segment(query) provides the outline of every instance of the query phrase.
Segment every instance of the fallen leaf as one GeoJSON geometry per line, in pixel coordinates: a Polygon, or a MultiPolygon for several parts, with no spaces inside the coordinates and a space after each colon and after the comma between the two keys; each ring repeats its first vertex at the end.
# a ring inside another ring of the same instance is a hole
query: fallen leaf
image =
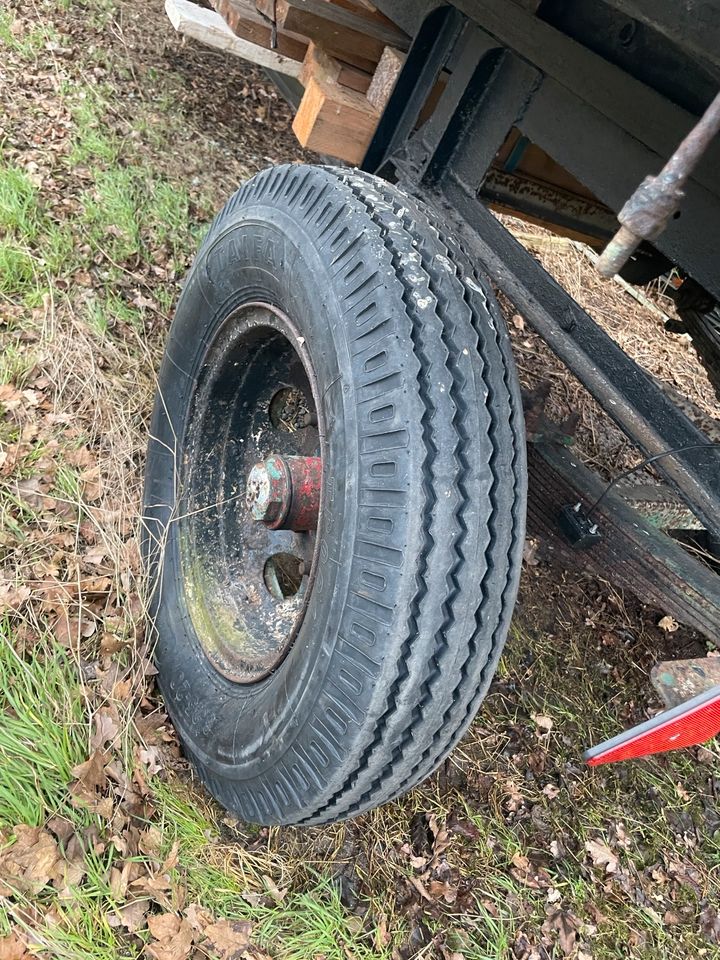
{"type": "Polygon", "coordinates": [[[117,709],[114,705],[110,704],[99,709],[96,713],[94,719],[94,728],[91,740],[91,745],[94,749],[103,748],[108,744],[112,744],[117,737],[120,729],[120,722],[117,709]]]}
{"type": "Polygon", "coordinates": [[[206,927],[205,933],[219,960],[241,960],[250,944],[250,934],[253,926],[248,922],[224,920],[206,927]]]}
{"type": "Polygon", "coordinates": [[[171,913],[161,915],[155,915],[148,917],[148,928],[151,934],[155,939],[146,945],[146,951],[153,960],[184,960],[189,954],[193,944],[193,930],[188,921],[171,913]]]}
{"type": "Polygon", "coordinates": [[[0,937],[0,960],[28,960],[32,956],[27,951],[25,945],[13,931],[8,936],[0,937]]]}
{"type": "Polygon", "coordinates": [[[57,843],[53,837],[43,828],[18,825],[13,830],[15,841],[5,848],[0,855],[0,896],[11,896],[15,890],[27,895],[35,895],[57,876],[58,866],[61,859],[57,843]]]}
{"type": "Polygon", "coordinates": [[[264,875],[263,880],[265,887],[275,903],[279,904],[283,902],[288,892],[288,888],[279,888],[273,879],[269,875],[264,875]]]}
{"type": "Polygon", "coordinates": [[[192,903],[185,909],[184,914],[189,923],[194,929],[202,932],[215,921],[211,913],[197,903],[192,903]]]}
{"type": "Polygon", "coordinates": [[[115,917],[109,918],[110,926],[123,926],[131,933],[138,931],[144,926],[146,916],[150,907],[150,901],[145,899],[139,899],[116,909],[115,917]]]}
{"type": "Polygon", "coordinates": [[[437,900],[441,899],[450,905],[456,901],[458,892],[458,886],[448,881],[430,880],[426,886],[427,891],[432,898],[437,900]]]}
{"type": "Polygon", "coordinates": [[[551,932],[557,934],[557,942],[565,956],[570,956],[575,952],[578,934],[577,919],[565,910],[558,910],[549,917],[543,926],[544,932],[551,932]]]}
{"type": "Polygon", "coordinates": [[[546,871],[540,867],[536,867],[528,858],[517,852],[512,858],[510,872],[513,877],[521,883],[533,889],[537,889],[546,888],[551,886],[550,878],[546,871]]]}
{"type": "Polygon", "coordinates": [[[618,859],[611,849],[605,844],[596,840],[590,840],[585,843],[585,848],[589,855],[594,865],[598,867],[604,867],[606,873],[613,873],[617,871],[618,867],[618,859]]]}
{"type": "Polygon", "coordinates": [[[704,908],[700,914],[700,929],[703,935],[709,940],[714,943],[720,943],[720,915],[716,907],[709,905],[704,908]]]}
{"type": "Polygon", "coordinates": [[[96,788],[100,789],[104,788],[107,782],[107,776],[105,770],[105,756],[102,751],[96,749],[88,760],[75,767],[72,771],[73,776],[87,788],[96,788]]]}
{"type": "Polygon", "coordinates": [[[31,592],[30,588],[24,585],[18,585],[11,581],[5,580],[0,580],[0,613],[11,612],[17,612],[30,596],[31,592]]]}
{"type": "Polygon", "coordinates": [[[548,716],[540,714],[531,714],[531,718],[540,729],[546,733],[549,733],[553,727],[553,720],[548,716]]]}
{"type": "Polygon", "coordinates": [[[162,756],[158,747],[154,746],[147,746],[149,747],[139,749],[138,754],[139,759],[146,767],[149,775],[153,776],[163,769],[162,756]]]}

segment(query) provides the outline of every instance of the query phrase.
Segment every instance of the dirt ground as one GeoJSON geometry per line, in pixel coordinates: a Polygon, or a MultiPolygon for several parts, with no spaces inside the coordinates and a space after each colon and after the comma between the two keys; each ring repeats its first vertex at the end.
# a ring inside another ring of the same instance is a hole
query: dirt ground
{"type": "MultiPolygon", "coordinates": [[[[662,615],[606,584],[528,557],[508,647],[489,696],[469,733],[441,770],[409,795],[353,822],[316,829],[260,829],[237,821],[210,801],[186,764],[154,686],[137,539],[143,460],[155,375],[180,284],[209,220],[240,182],[269,164],[306,159],[290,134],[288,109],[262,73],[174,36],[159,0],[9,0],[0,11],[0,778],[0,960],[38,956],[85,960],[270,957],[289,960],[501,960],[719,957],[720,769],[715,746],[594,771],[582,765],[582,750],[658,709],[646,675],[660,653],[706,650],[708,645],[682,627],[670,635],[658,627],[662,615]]],[[[581,248],[543,243],[544,232],[518,223],[513,228],[598,320],[670,390],[686,394],[700,419],[718,418],[719,412],[688,338],[665,332],[660,315],[595,275],[581,248]]],[[[511,309],[507,310],[521,377],[526,386],[550,379],[552,413],[580,412],[577,449],[608,478],[639,458],[511,309]]]]}

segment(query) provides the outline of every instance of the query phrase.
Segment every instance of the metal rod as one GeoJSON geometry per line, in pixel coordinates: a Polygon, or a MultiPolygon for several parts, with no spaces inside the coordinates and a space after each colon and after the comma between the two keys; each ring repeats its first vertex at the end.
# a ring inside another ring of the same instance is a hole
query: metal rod
{"type": "Polygon", "coordinates": [[[624,265],[643,240],[653,241],[664,231],[670,219],[677,213],[684,194],[684,187],[690,175],[708,146],[720,130],[720,93],[718,93],[700,120],[685,137],[657,176],[647,176],[618,213],[621,226],[598,260],[597,269],[602,276],[613,277],[624,265]]]}

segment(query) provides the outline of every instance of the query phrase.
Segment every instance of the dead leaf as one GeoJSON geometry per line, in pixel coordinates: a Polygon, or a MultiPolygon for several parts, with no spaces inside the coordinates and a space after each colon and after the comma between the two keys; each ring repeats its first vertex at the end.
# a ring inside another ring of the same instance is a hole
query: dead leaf
{"type": "Polygon", "coordinates": [[[720,943],[720,915],[716,907],[709,905],[704,908],[700,914],[700,929],[703,935],[713,943],[720,943]]]}
{"type": "Polygon", "coordinates": [[[105,787],[107,783],[107,776],[105,770],[106,757],[102,751],[96,749],[88,760],[81,764],[75,767],[72,771],[73,776],[85,786],[89,789],[101,789],[105,787]]]}
{"type": "Polygon", "coordinates": [[[585,848],[589,855],[594,865],[598,867],[604,867],[606,873],[615,873],[618,868],[618,859],[611,849],[605,844],[600,841],[594,840],[590,840],[585,843],[585,848]]]}
{"type": "Polygon", "coordinates": [[[184,960],[189,954],[193,944],[193,930],[188,921],[172,913],[161,915],[155,915],[148,917],[148,928],[151,934],[155,939],[146,946],[146,953],[155,960],[184,960]]]}
{"type": "Polygon", "coordinates": [[[22,605],[27,601],[31,594],[30,588],[24,585],[18,585],[11,581],[5,580],[0,580],[0,613],[11,612],[17,612],[22,605]]]}
{"type": "Polygon", "coordinates": [[[540,714],[531,714],[531,718],[535,723],[537,727],[545,733],[549,733],[553,727],[553,721],[551,717],[540,714]]]}
{"type": "Polygon", "coordinates": [[[211,913],[197,903],[192,903],[185,909],[184,914],[193,929],[203,932],[206,928],[215,921],[211,913]]]}
{"type": "Polygon", "coordinates": [[[533,889],[547,888],[551,886],[550,878],[546,871],[540,867],[536,867],[529,859],[518,852],[512,858],[510,872],[513,877],[521,883],[533,889]]]}
{"type": "Polygon", "coordinates": [[[15,890],[28,895],[35,895],[57,876],[58,866],[61,859],[57,843],[53,837],[43,828],[18,825],[13,830],[15,841],[5,848],[0,855],[0,896],[11,896],[15,890]]]}
{"type": "Polygon", "coordinates": [[[263,881],[266,888],[275,903],[279,904],[283,902],[288,892],[288,888],[279,888],[272,878],[267,875],[263,875],[263,881]]]}
{"type": "Polygon", "coordinates": [[[139,749],[138,754],[139,761],[146,766],[149,775],[153,776],[163,769],[162,754],[157,746],[147,746],[149,747],[139,749]]]}
{"type": "Polygon", "coordinates": [[[91,745],[94,749],[103,748],[108,744],[113,744],[117,738],[120,728],[120,724],[119,715],[117,709],[113,704],[102,707],[96,712],[94,719],[94,728],[91,740],[91,745]]]}
{"type": "Polygon", "coordinates": [[[16,933],[12,932],[8,936],[0,937],[0,960],[29,960],[31,954],[27,952],[25,944],[19,939],[16,933]]]}
{"type": "Polygon", "coordinates": [[[111,926],[123,926],[131,933],[138,931],[144,926],[146,916],[150,907],[150,901],[145,899],[139,899],[116,909],[115,916],[108,919],[111,926]]]}
{"type": "Polygon", "coordinates": [[[563,910],[558,910],[549,917],[543,926],[543,931],[550,933],[551,932],[557,934],[557,942],[565,957],[574,954],[577,944],[578,931],[577,924],[577,919],[571,914],[563,910]]]}
{"type": "Polygon", "coordinates": [[[437,900],[442,899],[448,904],[452,904],[456,901],[458,892],[458,885],[448,881],[430,880],[426,886],[427,891],[432,898],[437,900]]]}
{"type": "Polygon", "coordinates": [[[209,942],[218,956],[218,960],[241,960],[250,944],[250,934],[253,926],[248,922],[224,920],[206,927],[205,933],[209,942]]]}

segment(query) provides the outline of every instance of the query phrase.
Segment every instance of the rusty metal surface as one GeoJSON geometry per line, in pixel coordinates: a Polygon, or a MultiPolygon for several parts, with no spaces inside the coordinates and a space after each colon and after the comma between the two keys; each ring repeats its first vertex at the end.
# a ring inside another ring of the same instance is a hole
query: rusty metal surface
{"type": "Polygon", "coordinates": [[[642,240],[653,241],[663,232],[671,218],[678,214],[687,180],[710,143],[720,130],[720,94],[718,94],[707,109],[700,120],[685,137],[657,176],[647,176],[618,213],[621,227],[598,260],[597,269],[600,274],[607,277],[615,276],[642,240]]]}
{"type": "Polygon", "coordinates": [[[248,477],[246,489],[246,504],[254,520],[262,522],[272,529],[284,529],[298,532],[316,530],[318,521],[322,480],[322,459],[318,457],[282,456],[274,454],[264,461],[254,465],[248,477]]]}
{"type": "Polygon", "coordinates": [[[544,224],[550,224],[600,243],[613,233],[616,223],[615,215],[598,201],[574,194],[560,186],[550,185],[520,171],[508,172],[493,167],[489,171],[482,185],[481,195],[484,200],[494,206],[544,224]]]}
{"type": "Polygon", "coordinates": [[[651,682],[665,704],[669,708],[677,706],[707,691],[720,684],[720,657],[707,657],[669,661],[662,661],[655,666],[651,672],[651,682]]]}

